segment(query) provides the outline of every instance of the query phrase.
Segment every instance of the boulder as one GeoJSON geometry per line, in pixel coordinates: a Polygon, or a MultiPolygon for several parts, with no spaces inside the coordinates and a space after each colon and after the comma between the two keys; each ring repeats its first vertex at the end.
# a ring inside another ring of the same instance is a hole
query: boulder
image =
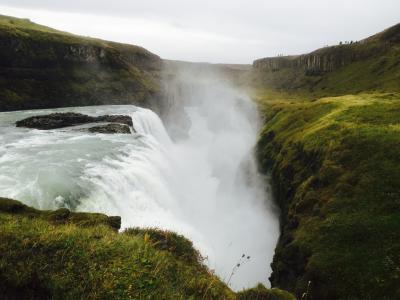
{"type": "Polygon", "coordinates": [[[95,122],[95,118],[90,116],[78,113],[66,112],[68,113],[54,113],[46,115],[35,116],[24,119],[16,122],[16,127],[23,127],[39,129],[45,129],[43,130],[61,128],[65,127],[78,125],[95,122]]]}
{"type": "Polygon", "coordinates": [[[127,134],[131,134],[130,129],[128,125],[115,123],[110,123],[112,124],[101,125],[89,128],[89,132],[96,133],[114,134],[116,133],[127,134]]]}
{"type": "MultiPolygon", "coordinates": [[[[23,127],[46,130],[50,129],[54,129],[85,124],[92,123],[101,122],[116,123],[113,125],[122,124],[126,126],[133,126],[131,116],[119,115],[107,115],[99,116],[95,117],[79,113],[67,112],[65,113],[54,113],[46,115],[34,116],[15,122],[17,127],[23,127]]],[[[130,133],[129,128],[124,128],[116,126],[107,127],[103,130],[113,131],[114,130],[121,131],[125,131],[121,133],[130,133]]],[[[105,126],[100,126],[98,127],[92,127],[101,130],[99,128],[105,126]]]]}
{"type": "Polygon", "coordinates": [[[130,116],[122,115],[104,115],[95,118],[96,122],[104,122],[117,123],[124,124],[129,126],[133,126],[132,119],[130,116]]]}

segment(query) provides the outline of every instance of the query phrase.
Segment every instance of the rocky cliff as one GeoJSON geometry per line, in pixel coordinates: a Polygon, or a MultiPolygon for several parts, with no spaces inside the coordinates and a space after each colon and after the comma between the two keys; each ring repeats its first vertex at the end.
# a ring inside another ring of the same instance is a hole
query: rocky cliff
{"type": "Polygon", "coordinates": [[[159,72],[163,63],[159,57],[140,47],[82,37],[59,31],[33,23],[28,20],[1,16],[0,21],[0,110],[10,110],[85,105],[108,104],[127,104],[132,103],[147,106],[155,105],[159,98],[159,72]]]}
{"type": "Polygon", "coordinates": [[[376,35],[358,42],[343,44],[335,46],[322,48],[308,54],[293,56],[271,57],[259,59],[254,61],[253,66],[257,70],[269,72],[275,72],[286,68],[297,69],[303,71],[308,75],[319,75],[323,73],[332,72],[351,63],[377,56],[388,51],[395,45],[400,44],[400,23],[376,35]]]}
{"type": "Polygon", "coordinates": [[[358,93],[362,91],[399,91],[398,82],[400,78],[400,23],[388,29],[363,40],[319,49],[308,54],[293,56],[263,58],[254,61],[251,84],[259,88],[289,92],[311,93],[316,97],[336,95],[344,95],[350,93],[358,93]]]}
{"type": "Polygon", "coordinates": [[[276,202],[281,207],[281,234],[271,267],[273,271],[270,280],[273,287],[283,288],[292,292],[300,299],[396,299],[400,297],[399,280],[399,251],[400,247],[399,196],[400,174],[397,167],[399,158],[398,152],[400,141],[397,128],[400,120],[400,24],[357,43],[321,49],[306,55],[286,58],[266,59],[255,62],[255,71],[252,75],[255,98],[260,106],[264,122],[257,148],[260,169],[271,175],[276,202]]]}

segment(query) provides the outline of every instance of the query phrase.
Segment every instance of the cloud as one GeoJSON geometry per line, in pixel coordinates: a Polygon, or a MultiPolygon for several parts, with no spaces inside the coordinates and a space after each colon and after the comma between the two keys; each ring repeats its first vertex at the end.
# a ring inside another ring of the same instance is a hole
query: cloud
{"type": "Polygon", "coordinates": [[[126,1],[122,0],[104,1],[87,0],[83,1],[74,0],[66,1],[36,0],[3,0],[0,13],[32,18],[35,22],[80,34],[141,45],[165,58],[198,61],[241,63],[249,63],[256,58],[281,54],[296,54],[310,51],[327,44],[334,44],[342,40],[358,40],[399,22],[400,1],[396,0],[335,0],[285,0],[277,1],[255,0],[204,0],[200,1],[188,0],[167,0],[126,1]]]}

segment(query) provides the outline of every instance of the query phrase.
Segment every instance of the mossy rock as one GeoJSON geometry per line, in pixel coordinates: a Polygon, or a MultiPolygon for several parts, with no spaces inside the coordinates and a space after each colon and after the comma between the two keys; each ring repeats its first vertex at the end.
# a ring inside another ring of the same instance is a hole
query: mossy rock
{"type": "Polygon", "coordinates": [[[86,226],[105,225],[115,230],[119,230],[121,226],[121,218],[118,216],[112,216],[110,217],[103,214],[93,213],[70,212],[67,208],[63,208],[53,211],[38,210],[25,205],[18,201],[5,198],[0,198],[0,212],[13,214],[14,215],[18,215],[23,217],[38,218],[48,221],[55,224],[74,224],[78,226],[86,226]]]}

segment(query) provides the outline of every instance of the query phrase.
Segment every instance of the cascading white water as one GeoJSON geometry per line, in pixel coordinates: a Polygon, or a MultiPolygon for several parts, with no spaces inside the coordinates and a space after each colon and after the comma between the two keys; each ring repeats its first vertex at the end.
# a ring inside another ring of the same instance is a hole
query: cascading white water
{"type": "MultiPolygon", "coordinates": [[[[170,91],[182,98],[180,104],[184,106],[185,119],[190,125],[186,137],[173,142],[159,117],[150,110],[129,106],[108,106],[84,107],[4,113],[0,113],[0,196],[14,198],[41,209],[53,209],[64,206],[79,211],[101,212],[122,217],[122,226],[158,227],[176,231],[188,237],[207,259],[206,263],[235,289],[252,286],[259,282],[266,283],[270,270],[269,264],[271,260],[278,235],[278,222],[260,176],[257,172],[252,150],[257,136],[257,119],[256,110],[247,97],[224,83],[210,84],[210,77],[204,82],[199,76],[195,84],[187,84],[191,79],[186,74],[176,82],[168,84],[170,91]],[[46,131],[17,128],[12,125],[15,121],[32,115],[45,114],[52,112],[74,111],[91,115],[114,114],[131,114],[135,131],[132,135],[116,134],[91,134],[84,131],[84,126],[46,131]],[[236,270],[230,280],[232,270],[243,254],[251,258],[236,270]]],[[[180,126],[177,116],[174,126],[180,126]]],[[[168,123],[170,127],[173,116],[168,123]]]]}

